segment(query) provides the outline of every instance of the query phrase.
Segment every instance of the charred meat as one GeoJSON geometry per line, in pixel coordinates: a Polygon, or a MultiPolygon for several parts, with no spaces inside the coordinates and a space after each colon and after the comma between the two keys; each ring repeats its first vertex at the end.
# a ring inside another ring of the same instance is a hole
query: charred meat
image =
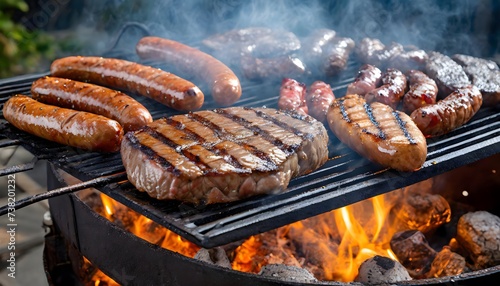
{"type": "Polygon", "coordinates": [[[426,74],[435,81],[439,89],[438,98],[443,98],[458,89],[466,87],[470,85],[469,79],[463,68],[448,56],[437,52],[430,52],[425,68],[426,74]]]}
{"type": "Polygon", "coordinates": [[[130,182],[136,186],[138,190],[147,192],[150,196],[159,199],[173,199],[197,204],[204,203],[208,204],[233,201],[260,194],[275,194],[285,191],[290,180],[295,177],[306,174],[322,166],[328,158],[328,136],[323,124],[311,117],[267,108],[253,108],[231,107],[229,108],[194,112],[157,120],[137,132],[128,132],[122,142],[121,151],[122,159],[130,182]]]}
{"type": "Polygon", "coordinates": [[[483,96],[483,106],[494,106],[500,103],[500,70],[498,66],[495,62],[488,60],[466,55],[457,54],[452,56],[453,59],[463,67],[466,74],[467,74],[474,85],[479,88],[483,96]]]}

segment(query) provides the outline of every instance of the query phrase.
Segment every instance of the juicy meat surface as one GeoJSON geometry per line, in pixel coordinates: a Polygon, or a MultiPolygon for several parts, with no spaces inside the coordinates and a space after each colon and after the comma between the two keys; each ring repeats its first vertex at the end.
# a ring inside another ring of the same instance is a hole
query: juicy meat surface
{"type": "Polygon", "coordinates": [[[384,104],[377,102],[369,104],[361,97],[357,95],[348,95],[335,100],[328,111],[327,118],[330,129],[342,142],[364,157],[385,167],[389,167],[401,171],[413,171],[419,169],[425,161],[427,154],[427,146],[425,137],[407,114],[395,110],[384,104]]]}
{"type": "Polygon", "coordinates": [[[492,61],[471,56],[458,54],[454,54],[451,58],[461,65],[472,82],[472,84],[478,87],[483,97],[483,106],[494,106],[500,103],[500,69],[496,63],[492,61]]]}
{"type": "Polygon", "coordinates": [[[328,158],[328,134],[323,124],[309,116],[300,115],[267,108],[230,107],[223,109],[200,111],[157,120],[139,131],[127,133],[122,142],[121,155],[129,180],[138,190],[147,192],[150,196],[159,199],[173,199],[198,204],[203,203],[207,204],[233,201],[260,194],[274,194],[286,191],[290,179],[310,172],[322,166],[328,158]]]}
{"type": "Polygon", "coordinates": [[[439,90],[438,94],[438,98],[444,98],[457,89],[466,87],[470,85],[470,81],[462,67],[454,61],[449,56],[436,52],[429,52],[429,57],[426,63],[425,69],[425,73],[436,82],[439,90]]]}

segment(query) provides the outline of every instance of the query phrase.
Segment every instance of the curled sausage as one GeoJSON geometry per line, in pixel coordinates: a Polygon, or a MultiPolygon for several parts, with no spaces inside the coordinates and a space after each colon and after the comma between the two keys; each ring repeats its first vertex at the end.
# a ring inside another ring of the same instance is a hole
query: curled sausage
{"type": "Polygon", "coordinates": [[[200,89],[192,83],[171,73],[155,68],[128,61],[117,59],[97,57],[89,57],[73,56],[55,60],[51,65],[50,69],[52,76],[94,83],[96,84],[137,93],[143,96],[151,98],[173,109],[184,111],[189,111],[199,109],[202,105],[204,101],[204,96],[200,89]]]}
{"type": "Polygon", "coordinates": [[[285,110],[292,110],[307,115],[308,113],[308,108],[305,97],[306,95],[306,85],[295,80],[290,78],[284,78],[280,87],[280,90],[278,102],[278,108],[285,110]]]}
{"type": "Polygon", "coordinates": [[[409,91],[404,95],[403,100],[403,109],[406,113],[411,114],[414,110],[423,106],[436,103],[436,98],[438,93],[438,89],[435,81],[422,72],[417,70],[411,70],[407,72],[409,83],[409,91]]]}
{"type": "Polygon", "coordinates": [[[329,107],[335,99],[335,97],[330,85],[322,81],[314,81],[306,91],[306,100],[308,108],[309,114],[318,120],[322,122],[326,122],[326,115],[329,107]]]}
{"type": "Polygon", "coordinates": [[[435,104],[424,106],[413,111],[410,116],[425,136],[428,137],[436,136],[445,134],[467,123],[480,108],[482,103],[482,96],[478,88],[474,86],[469,86],[469,87],[457,89],[457,90],[435,104]]]}
{"type": "Polygon", "coordinates": [[[396,69],[388,68],[382,77],[382,86],[373,90],[369,92],[365,95],[365,100],[369,103],[376,101],[383,103],[388,105],[394,109],[396,109],[401,100],[405,93],[407,86],[407,80],[405,75],[400,71],[396,69]]]}
{"type": "Polygon", "coordinates": [[[376,88],[380,85],[382,77],[382,71],[378,68],[374,66],[369,64],[364,64],[360,69],[354,81],[348,85],[346,94],[357,94],[363,96],[370,91],[376,88]]]}
{"type": "Polygon", "coordinates": [[[121,92],[96,85],[67,79],[51,77],[44,77],[36,81],[32,84],[31,91],[33,99],[47,104],[89,112],[101,115],[118,121],[122,126],[125,132],[138,129],[153,121],[152,117],[148,110],[141,104],[131,97],[121,92]]]}
{"type": "Polygon", "coordinates": [[[117,121],[98,115],[81,111],[77,111],[41,103],[27,96],[22,95],[18,95],[10,98],[5,104],[3,108],[3,114],[6,120],[19,129],[42,138],[63,144],[91,151],[110,152],[115,152],[119,150],[124,131],[117,121]]]}
{"type": "Polygon", "coordinates": [[[136,51],[139,56],[144,59],[153,59],[162,60],[180,70],[198,77],[205,81],[210,86],[212,95],[217,103],[224,106],[229,106],[238,100],[241,95],[241,86],[238,77],[234,74],[232,70],[223,63],[210,55],[203,52],[197,49],[172,40],[156,37],[144,37],[136,44],[136,51]]]}

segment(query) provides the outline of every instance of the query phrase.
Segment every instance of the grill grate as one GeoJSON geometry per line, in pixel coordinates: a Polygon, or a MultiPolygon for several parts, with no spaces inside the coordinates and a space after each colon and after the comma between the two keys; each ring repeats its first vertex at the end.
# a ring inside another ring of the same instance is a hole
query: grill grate
{"type": "MultiPolygon", "coordinates": [[[[415,172],[405,173],[389,169],[382,169],[359,156],[341,143],[330,133],[329,160],[322,168],[310,174],[292,180],[286,193],[270,196],[260,196],[233,203],[204,206],[194,206],[174,201],[160,201],[150,198],[147,194],[139,192],[128,181],[108,184],[98,189],[109,196],[198,245],[208,248],[229,243],[300,220],[341,207],[427,179],[436,175],[490,156],[500,152],[500,114],[495,108],[481,109],[468,124],[444,136],[428,139],[428,156],[423,168],[415,172]]],[[[117,174],[124,171],[120,155],[85,152],[77,149],[56,144],[30,135],[14,128],[1,115],[0,120],[0,147],[19,144],[35,155],[37,159],[45,159],[84,182],[104,176],[117,174]]],[[[262,106],[276,107],[279,88],[279,82],[251,82],[242,80],[243,96],[235,105],[254,107],[262,106]]],[[[0,109],[9,97],[17,93],[28,94],[32,82],[45,74],[35,74],[0,80],[0,109]]],[[[338,78],[322,79],[331,84],[335,94],[341,96],[356,73],[358,65],[352,61],[347,70],[338,78]]],[[[171,110],[147,98],[135,97],[148,108],[155,119],[165,116],[174,115],[176,111],[171,110]]],[[[217,108],[216,104],[207,96],[203,109],[217,108]]],[[[133,55],[127,56],[122,54],[112,56],[135,60],[133,55]]],[[[161,64],[150,62],[143,63],[163,68],[161,64]]],[[[201,86],[206,95],[210,94],[201,86]]]]}

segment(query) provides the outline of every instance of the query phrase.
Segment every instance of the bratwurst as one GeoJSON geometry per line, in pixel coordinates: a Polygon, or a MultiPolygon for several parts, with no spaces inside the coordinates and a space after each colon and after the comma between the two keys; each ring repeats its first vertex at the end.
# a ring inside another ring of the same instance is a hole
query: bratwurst
{"type": "Polygon", "coordinates": [[[327,116],[329,127],[340,140],[358,153],[366,158],[383,166],[392,168],[401,171],[413,171],[419,169],[425,161],[427,154],[427,146],[425,137],[407,114],[394,110],[387,105],[378,102],[368,103],[359,95],[352,94],[335,100],[330,107],[327,116]]]}
{"type": "Polygon", "coordinates": [[[121,92],[96,85],[67,79],[51,77],[45,77],[39,79],[32,84],[31,91],[33,99],[48,104],[98,114],[118,121],[122,126],[125,132],[136,130],[145,125],[153,121],[152,117],[147,109],[133,98],[121,92]]]}
{"type": "Polygon", "coordinates": [[[215,101],[222,106],[228,106],[236,102],[240,97],[242,92],[240,82],[238,78],[230,68],[216,58],[197,49],[172,40],[156,37],[144,37],[136,44],[136,51],[139,56],[144,59],[151,59],[164,61],[168,64],[173,66],[177,69],[200,78],[206,82],[211,89],[211,93],[215,101]]]}
{"type": "Polygon", "coordinates": [[[98,115],[81,111],[77,111],[41,103],[27,96],[21,95],[12,96],[4,105],[3,112],[5,119],[17,128],[39,137],[59,143],[91,151],[110,152],[115,152],[119,150],[121,141],[124,134],[123,129],[117,121],[98,115]]]}
{"type": "Polygon", "coordinates": [[[423,134],[428,137],[436,136],[445,134],[467,123],[476,113],[480,108],[482,104],[482,95],[479,89],[475,86],[471,86],[458,89],[454,92],[453,92],[444,99],[439,101],[435,104],[424,106],[415,110],[411,113],[411,117],[423,134]]]}
{"type": "Polygon", "coordinates": [[[192,111],[200,108],[204,101],[204,96],[201,90],[194,84],[174,74],[155,68],[124,60],[111,58],[93,57],[72,56],[55,60],[52,64],[50,70],[52,76],[87,82],[136,93],[155,100],[173,109],[184,111],[192,111]]]}

